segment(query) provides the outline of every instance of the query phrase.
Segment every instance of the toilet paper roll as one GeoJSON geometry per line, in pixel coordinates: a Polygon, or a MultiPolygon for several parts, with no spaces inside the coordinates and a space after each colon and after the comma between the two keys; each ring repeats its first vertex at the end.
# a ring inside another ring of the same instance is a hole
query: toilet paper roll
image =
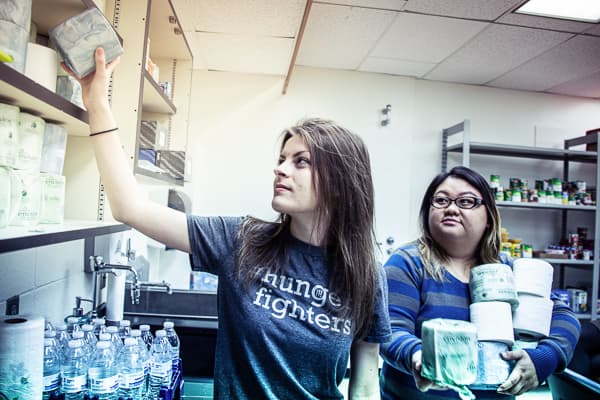
{"type": "Polygon", "coordinates": [[[553,274],[554,271],[552,265],[543,260],[530,258],[521,258],[514,261],[513,268],[517,293],[527,293],[549,299],[552,286],[553,274]]]}
{"type": "Polygon", "coordinates": [[[553,306],[554,302],[549,299],[527,294],[519,294],[519,306],[513,315],[513,324],[516,338],[520,340],[536,340],[549,335],[553,306]]]}
{"type": "Polygon", "coordinates": [[[511,367],[509,362],[503,359],[500,355],[501,352],[505,352],[509,350],[509,346],[505,343],[493,342],[478,342],[478,362],[477,377],[475,382],[468,387],[475,390],[494,390],[508,379],[511,371],[511,367]]]}
{"type": "Polygon", "coordinates": [[[125,292],[126,272],[117,270],[115,272],[116,275],[108,274],[107,282],[107,286],[106,319],[108,322],[115,323],[121,321],[123,317],[124,302],[125,292]]]}
{"type": "Polygon", "coordinates": [[[486,302],[474,303],[470,305],[470,317],[471,321],[477,328],[477,337],[478,341],[491,341],[504,343],[510,346],[514,343],[514,339],[511,304],[504,302],[492,301],[486,302]]]}
{"type": "Polygon", "coordinates": [[[518,305],[518,299],[515,284],[514,274],[510,266],[503,264],[495,263],[497,264],[486,264],[473,267],[470,272],[470,284],[469,282],[472,303],[491,301],[509,302],[514,310],[518,305]]]}
{"type": "Polygon", "coordinates": [[[44,320],[41,316],[25,315],[15,315],[11,316],[3,316],[0,320],[0,398],[7,399],[41,399],[43,383],[43,351],[44,329],[44,320]]]}
{"type": "Polygon", "coordinates": [[[27,45],[27,56],[25,70],[25,75],[37,83],[45,87],[52,92],[56,92],[56,85],[57,73],[56,66],[58,61],[56,51],[45,46],[30,42],[27,45]]]}

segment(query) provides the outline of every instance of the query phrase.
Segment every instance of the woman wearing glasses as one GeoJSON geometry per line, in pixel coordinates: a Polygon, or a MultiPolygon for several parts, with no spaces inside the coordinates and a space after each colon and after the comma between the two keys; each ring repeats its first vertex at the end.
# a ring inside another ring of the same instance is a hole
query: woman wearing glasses
{"type": "MultiPolygon", "coordinates": [[[[511,263],[503,256],[499,257],[500,233],[500,216],[487,182],[480,174],[466,167],[457,167],[434,178],[427,189],[420,208],[421,237],[416,241],[395,251],[385,265],[389,291],[389,311],[393,334],[392,340],[381,347],[381,354],[385,361],[381,373],[382,399],[443,399],[460,398],[456,392],[439,387],[421,376],[421,327],[423,322],[435,318],[469,320],[470,293],[469,289],[470,269],[474,266],[487,263],[511,263]]],[[[473,391],[478,399],[510,399],[536,387],[555,371],[564,369],[571,357],[580,332],[579,323],[570,309],[562,303],[555,301],[550,336],[540,342],[536,349],[511,351],[502,354],[503,358],[514,362],[514,366],[508,379],[497,390],[473,391]]]]}

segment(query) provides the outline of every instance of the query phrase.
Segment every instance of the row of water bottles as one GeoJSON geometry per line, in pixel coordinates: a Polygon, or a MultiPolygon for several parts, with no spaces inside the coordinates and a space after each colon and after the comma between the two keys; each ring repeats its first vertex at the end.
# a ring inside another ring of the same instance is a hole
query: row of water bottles
{"type": "Polygon", "coordinates": [[[124,319],[119,326],[105,326],[104,319],[97,319],[91,324],[78,325],[68,322],[45,330],[44,349],[44,381],[43,400],[59,399],[72,400],[96,399],[101,400],[157,400],[162,386],[169,387],[173,375],[179,367],[179,340],[172,321],[165,321],[162,329],[156,331],[153,337],[149,325],[140,325],[138,329],[131,329],[130,321],[124,319]]]}

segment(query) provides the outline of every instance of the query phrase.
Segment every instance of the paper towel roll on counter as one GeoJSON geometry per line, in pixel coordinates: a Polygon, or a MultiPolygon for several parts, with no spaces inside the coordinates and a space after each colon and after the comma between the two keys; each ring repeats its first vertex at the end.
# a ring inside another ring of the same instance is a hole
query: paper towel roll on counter
{"type": "Polygon", "coordinates": [[[44,329],[44,320],[41,316],[25,315],[15,315],[11,316],[3,316],[0,320],[0,398],[25,400],[42,398],[43,376],[43,351],[44,329]]]}

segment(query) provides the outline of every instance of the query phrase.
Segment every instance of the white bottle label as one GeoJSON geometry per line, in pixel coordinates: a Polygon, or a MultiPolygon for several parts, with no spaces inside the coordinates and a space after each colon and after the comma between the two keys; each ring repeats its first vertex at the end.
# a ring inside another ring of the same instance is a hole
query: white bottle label
{"type": "Polygon", "coordinates": [[[116,391],[119,386],[119,375],[115,375],[110,377],[104,378],[89,378],[89,387],[91,392],[95,394],[101,394],[112,393],[116,391]]]}
{"type": "Polygon", "coordinates": [[[171,369],[172,365],[171,360],[164,362],[160,362],[152,361],[151,364],[150,371],[150,375],[163,378],[167,376],[168,376],[169,372],[171,369]]]}
{"type": "Polygon", "coordinates": [[[145,376],[142,370],[139,372],[127,374],[121,373],[120,378],[119,384],[119,388],[126,389],[132,389],[139,388],[145,381],[145,376]]]}
{"type": "Polygon", "coordinates": [[[78,393],[86,389],[87,383],[87,377],[85,374],[83,375],[68,377],[62,377],[62,391],[65,393],[78,393]]]}
{"type": "Polygon", "coordinates": [[[43,383],[44,387],[43,391],[45,392],[54,390],[58,388],[60,383],[60,373],[55,373],[57,374],[47,375],[43,377],[43,383]]]}

